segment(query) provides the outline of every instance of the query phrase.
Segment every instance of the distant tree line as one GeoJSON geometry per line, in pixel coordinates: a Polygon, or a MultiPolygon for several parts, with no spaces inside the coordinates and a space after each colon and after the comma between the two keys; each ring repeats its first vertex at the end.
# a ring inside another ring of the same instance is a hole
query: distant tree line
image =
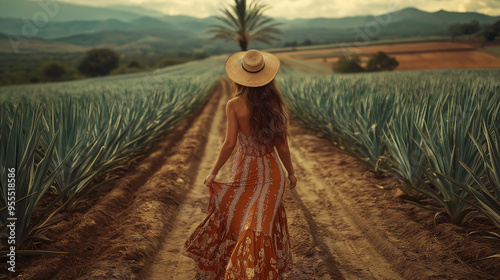
{"type": "Polygon", "coordinates": [[[285,42],[283,46],[286,47],[291,47],[304,46],[308,46],[312,45],[312,41],[310,39],[306,39],[303,41],[298,43],[297,41],[289,41],[285,42]]]}
{"type": "Polygon", "coordinates": [[[469,35],[470,38],[472,35],[476,35],[482,37],[487,41],[493,41],[496,37],[500,35],[500,20],[490,25],[485,25],[481,26],[479,22],[475,20],[470,21],[472,22],[466,23],[458,23],[450,25],[448,29],[452,37],[452,40],[455,40],[457,36],[465,35],[469,35]]]}
{"type": "Polygon", "coordinates": [[[472,21],[468,23],[458,23],[450,25],[448,29],[451,34],[452,38],[452,40],[455,40],[456,36],[463,35],[470,35],[474,34],[480,30],[481,28],[479,22],[475,20],[472,21]]]}
{"type": "Polygon", "coordinates": [[[340,57],[338,61],[334,66],[334,71],[341,73],[357,73],[361,72],[384,71],[391,71],[395,69],[400,63],[393,57],[389,57],[385,52],[379,51],[370,57],[365,69],[361,64],[361,60],[359,55],[354,53],[348,58],[345,56],[340,57]]]}
{"type": "Polygon", "coordinates": [[[97,48],[87,51],[83,56],[75,54],[71,60],[60,60],[60,55],[45,57],[36,60],[28,56],[15,60],[11,57],[11,63],[4,65],[0,71],[0,85],[8,85],[47,82],[66,81],[80,79],[87,77],[93,77],[146,71],[148,67],[164,67],[206,58],[210,55],[203,51],[171,51],[164,53],[134,53],[120,54],[109,48],[97,48]],[[13,67],[19,64],[20,59],[23,61],[23,66],[16,69],[13,67]]]}

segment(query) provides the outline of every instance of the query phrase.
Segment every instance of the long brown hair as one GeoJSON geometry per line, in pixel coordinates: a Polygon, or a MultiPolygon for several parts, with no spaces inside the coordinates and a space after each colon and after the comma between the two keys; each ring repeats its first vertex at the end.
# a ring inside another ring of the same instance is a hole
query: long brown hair
{"type": "Polygon", "coordinates": [[[257,143],[262,144],[267,147],[280,146],[285,140],[288,135],[288,122],[289,118],[285,108],[286,104],[283,99],[281,92],[277,87],[274,79],[269,83],[260,87],[247,87],[236,83],[232,83],[236,90],[234,97],[244,95],[246,92],[248,104],[250,108],[250,127],[252,132],[251,136],[253,136],[257,143]]]}

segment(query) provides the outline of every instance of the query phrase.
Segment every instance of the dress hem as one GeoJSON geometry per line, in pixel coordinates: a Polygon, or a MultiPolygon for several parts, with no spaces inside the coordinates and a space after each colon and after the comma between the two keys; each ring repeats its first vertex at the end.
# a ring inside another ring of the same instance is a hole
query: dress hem
{"type": "MultiPolygon", "coordinates": [[[[187,251],[185,247],[183,247],[181,254],[188,257],[192,258],[196,263],[196,265],[199,271],[210,276],[215,278],[217,273],[212,270],[208,270],[204,269],[199,265],[201,262],[201,257],[188,251],[187,251]]],[[[279,272],[279,277],[291,271],[294,263],[292,258],[290,254],[290,262],[284,265],[281,272],[279,272]]],[[[244,234],[245,231],[251,231],[255,234],[255,233],[259,233],[267,238],[271,238],[271,236],[261,231],[259,231],[252,229],[244,229],[241,234],[244,234]]],[[[275,246],[274,245],[271,241],[271,246],[275,246]]]]}

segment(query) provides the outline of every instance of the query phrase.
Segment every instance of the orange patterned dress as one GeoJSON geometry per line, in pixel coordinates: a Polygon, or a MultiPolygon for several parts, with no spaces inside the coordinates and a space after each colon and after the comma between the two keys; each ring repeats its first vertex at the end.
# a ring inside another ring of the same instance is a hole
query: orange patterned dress
{"type": "Polygon", "coordinates": [[[291,269],[292,260],[287,221],[283,200],[286,182],[286,176],[275,149],[269,150],[255,142],[251,136],[247,136],[238,130],[238,147],[233,164],[231,177],[229,182],[222,182],[214,181],[210,188],[210,198],[206,217],[188,238],[184,245],[183,254],[192,258],[196,261],[199,269],[212,275],[217,279],[277,279],[281,275],[291,269]]]}

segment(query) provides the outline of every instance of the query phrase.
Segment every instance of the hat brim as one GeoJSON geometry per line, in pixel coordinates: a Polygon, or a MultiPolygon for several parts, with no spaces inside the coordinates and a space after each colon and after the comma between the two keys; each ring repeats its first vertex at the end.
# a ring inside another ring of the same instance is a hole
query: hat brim
{"type": "Polygon", "coordinates": [[[274,79],[278,72],[280,67],[280,63],[279,59],[275,56],[269,53],[265,52],[259,52],[263,55],[265,63],[263,69],[258,72],[254,73],[249,72],[244,69],[242,65],[242,61],[243,57],[246,53],[246,51],[242,51],[233,54],[228,58],[225,65],[225,69],[226,73],[230,79],[236,83],[249,87],[257,87],[265,85],[269,83],[274,79]]]}

